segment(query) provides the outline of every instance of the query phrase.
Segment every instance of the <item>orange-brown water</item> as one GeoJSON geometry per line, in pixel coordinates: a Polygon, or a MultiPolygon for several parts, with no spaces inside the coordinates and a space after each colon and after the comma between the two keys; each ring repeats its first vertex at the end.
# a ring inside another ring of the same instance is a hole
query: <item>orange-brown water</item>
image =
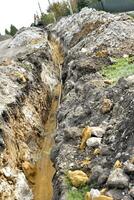
{"type": "MultiPolygon", "coordinates": [[[[53,189],[52,180],[55,170],[53,166],[53,164],[50,159],[50,152],[54,144],[54,140],[53,135],[56,129],[57,123],[56,119],[56,115],[60,101],[61,93],[61,83],[60,83],[58,84],[57,84],[52,92],[53,95],[51,107],[49,114],[48,119],[45,125],[45,132],[46,136],[44,140],[43,146],[39,161],[37,162],[36,169],[35,185],[34,190],[34,200],[52,200],[53,193],[53,189]]],[[[51,40],[49,45],[50,45],[52,52],[52,56],[53,62],[57,71],[59,75],[59,79],[61,79],[61,66],[64,60],[64,55],[59,43],[53,40],[51,40]]]]}
{"type": "Polygon", "coordinates": [[[48,119],[45,125],[45,132],[47,136],[45,138],[42,151],[41,154],[41,158],[38,162],[37,164],[37,168],[35,180],[35,188],[34,192],[35,196],[34,199],[37,200],[51,200],[53,195],[52,179],[55,172],[55,170],[53,167],[53,165],[50,159],[50,151],[54,144],[53,133],[55,132],[56,128],[56,113],[58,108],[60,95],[61,93],[61,84],[57,84],[53,92],[53,97],[52,104],[48,119]]]}

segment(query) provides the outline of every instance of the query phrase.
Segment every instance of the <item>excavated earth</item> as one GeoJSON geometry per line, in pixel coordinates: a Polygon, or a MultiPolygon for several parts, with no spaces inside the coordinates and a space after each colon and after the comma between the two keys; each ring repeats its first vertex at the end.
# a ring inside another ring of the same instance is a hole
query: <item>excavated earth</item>
{"type": "MultiPolygon", "coordinates": [[[[62,19],[58,22],[50,27],[48,31],[38,28],[33,28],[21,29],[13,38],[0,42],[0,154],[0,199],[5,200],[51,200],[69,200],[68,195],[68,185],[66,179],[67,170],[81,170],[90,176],[88,182],[89,192],[91,188],[100,190],[106,188],[105,195],[113,197],[116,200],[132,200],[134,197],[134,100],[134,75],[123,77],[113,84],[102,75],[101,70],[104,66],[108,66],[113,63],[115,58],[130,57],[134,57],[134,23],[133,19],[125,14],[112,14],[104,12],[99,12],[92,9],[84,8],[81,12],[62,19]],[[80,149],[82,130],[87,126],[96,131],[92,135],[83,149],[80,149]]],[[[78,189],[72,187],[73,191],[78,189]]]]}
{"type": "MultiPolygon", "coordinates": [[[[61,104],[57,114],[58,128],[55,137],[56,144],[51,156],[55,165],[56,173],[54,177],[54,200],[68,199],[68,187],[65,178],[68,170],[81,170],[91,175],[88,182],[89,189],[96,189],[100,190],[106,188],[106,194],[116,200],[132,200],[134,197],[134,120],[134,75],[120,78],[116,83],[110,85],[106,78],[100,73],[101,67],[108,66],[113,62],[113,58],[120,58],[134,55],[134,20],[125,14],[118,14],[114,15],[109,13],[96,11],[85,7],[81,12],[72,16],[62,19],[55,25],[51,29],[52,34],[60,38],[64,48],[65,54],[65,58],[62,71],[63,90],[61,104]],[[90,139],[85,149],[81,150],[80,149],[82,131],[87,125],[94,130],[100,130],[93,133],[92,142],[90,139]],[[95,149],[99,149],[99,154],[95,153],[95,149]],[[90,161],[83,164],[85,160],[90,161]],[[95,143],[96,140],[101,142],[95,143]]],[[[75,190],[73,186],[71,191],[75,190]]]]}

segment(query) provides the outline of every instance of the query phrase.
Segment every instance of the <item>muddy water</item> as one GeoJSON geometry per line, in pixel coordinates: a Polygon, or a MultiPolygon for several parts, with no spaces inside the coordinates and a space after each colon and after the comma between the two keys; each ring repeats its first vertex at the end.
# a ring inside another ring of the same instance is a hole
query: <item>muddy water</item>
{"type": "Polygon", "coordinates": [[[53,92],[53,97],[52,104],[48,119],[45,125],[45,130],[46,136],[44,141],[43,148],[41,154],[41,158],[38,162],[37,165],[37,169],[35,181],[35,200],[51,200],[53,194],[52,179],[55,172],[53,165],[50,159],[50,151],[54,144],[53,134],[56,129],[56,113],[58,108],[61,91],[61,84],[57,84],[53,92]]]}

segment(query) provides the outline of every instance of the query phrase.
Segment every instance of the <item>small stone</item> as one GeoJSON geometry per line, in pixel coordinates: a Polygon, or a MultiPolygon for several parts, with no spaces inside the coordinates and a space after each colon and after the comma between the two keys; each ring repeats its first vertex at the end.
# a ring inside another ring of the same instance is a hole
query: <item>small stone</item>
{"type": "Polygon", "coordinates": [[[134,187],[132,187],[129,193],[130,193],[131,197],[133,197],[134,199],[134,187]]]}
{"type": "Polygon", "coordinates": [[[112,104],[113,105],[110,99],[105,98],[103,101],[100,109],[103,114],[110,112],[112,108],[112,104]]]}
{"type": "Polygon", "coordinates": [[[114,199],[119,200],[123,199],[124,195],[124,190],[118,189],[112,189],[108,191],[107,190],[106,195],[107,195],[114,198],[114,199]]]}
{"type": "Polygon", "coordinates": [[[101,140],[101,138],[91,137],[93,138],[89,138],[86,143],[88,147],[91,147],[89,148],[94,147],[98,147],[101,143],[102,138],[101,140]]]}
{"type": "Polygon", "coordinates": [[[65,141],[69,141],[71,139],[75,139],[79,137],[80,137],[81,133],[81,129],[76,127],[66,127],[68,128],[64,129],[64,137],[65,141]]]}
{"type": "Polygon", "coordinates": [[[33,183],[35,182],[36,168],[35,166],[27,161],[26,161],[22,164],[22,168],[25,174],[25,175],[30,182],[33,183]]]}
{"type": "Polygon", "coordinates": [[[126,161],[124,164],[124,169],[125,173],[129,174],[134,175],[134,163],[133,165],[130,161],[126,161]]]}
{"type": "Polygon", "coordinates": [[[93,153],[93,155],[95,155],[96,156],[101,154],[101,149],[100,148],[96,148],[93,153]]]}
{"type": "Polygon", "coordinates": [[[104,169],[102,174],[99,176],[98,180],[98,184],[101,185],[105,184],[109,176],[109,170],[108,169],[104,169]]]}
{"type": "Polygon", "coordinates": [[[129,182],[129,178],[128,176],[124,174],[123,170],[119,168],[118,168],[114,170],[113,170],[110,175],[107,182],[108,187],[113,188],[117,188],[122,189],[128,187],[129,182]]]}
{"type": "Polygon", "coordinates": [[[91,176],[90,180],[94,180],[92,181],[98,180],[99,177],[102,173],[103,175],[103,168],[99,165],[94,166],[91,170],[92,174],[91,172],[91,176]]]}
{"type": "Polygon", "coordinates": [[[86,184],[87,183],[89,178],[88,177],[83,171],[79,170],[71,171],[70,169],[68,172],[68,177],[70,180],[73,186],[78,187],[86,184]]]}
{"type": "Polygon", "coordinates": [[[92,131],[91,132],[92,135],[98,137],[102,137],[105,133],[105,129],[104,129],[100,127],[91,127],[92,131]]]}
{"type": "Polygon", "coordinates": [[[86,141],[91,137],[91,128],[88,126],[84,128],[82,134],[82,140],[80,145],[80,149],[83,150],[84,149],[86,145],[86,141]]]}
{"type": "Polygon", "coordinates": [[[133,200],[133,198],[129,195],[125,195],[122,200],[133,200]]]}
{"type": "Polygon", "coordinates": [[[85,200],[113,200],[113,198],[112,197],[104,196],[106,195],[101,195],[100,191],[99,190],[91,189],[91,190],[89,193],[88,191],[85,197],[85,200]]]}
{"type": "Polygon", "coordinates": [[[117,168],[122,168],[122,163],[118,160],[117,160],[114,165],[115,170],[117,168]]]}
{"type": "Polygon", "coordinates": [[[104,80],[104,83],[110,85],[114,82],[111,80],[104,80]]]}

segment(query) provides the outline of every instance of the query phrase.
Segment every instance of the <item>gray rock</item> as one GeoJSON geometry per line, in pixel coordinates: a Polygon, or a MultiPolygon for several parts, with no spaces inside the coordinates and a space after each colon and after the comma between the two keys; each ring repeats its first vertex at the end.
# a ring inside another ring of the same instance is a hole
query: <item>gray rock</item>
{"type": "Polygon", "coordinates": [[[71,139],[75,139],[81,136],[82,131],[80,131],[82,130],[76,127],[69,127],[65,129],[64,130],[64,137],[65,141],[67,141],[71,139]]]}
{"type": "Polygon", "coordinates": [[[133,200],[133,198],[129,195],[125,195],[122,200],[133,200]]]}
{"type": "Polygon", "coordinates": [[[133,197],[134,199],[134,187],[132,187],[129,193],[130,193],[131,197],[133,197]]]}
{"type": "Polygon", "coordinates": [[[119,200],[123,199],[124,195],[125,194],[123,190],[116,189],[112,189],[107,192],[106,193],[107,195],[113,197],[113,199],[119,200]]]}
{"type": "Polygon", "coordinates": [[[100,138],[105,134],[105,129],[104,129],[100,127],[91,127],[92,131],[92,135],[100,138]]]}
{"type": "Polygon", "coordinates": [[[116,168],[118,169],[113,170],[109,176],[107,183],[108,187],[111,188],[121,188],[119,189],[127,188],[129,183],[129,177],[126,175],[124,173],[122,169],[116,168]]]}
{"type": "Polygon", "coordinates": [[[91,169],[91,175],[92,173],[91,178],[91,180],[96,181],[94,180],[98,180],[99,176],[104,173],[102,172],[104,171],[102,167],[99,165],[97,165],[95,166],[91,169]]]}
{"type": "Polygon", "coordinates": [[[101,140],[103,139],[100,138],[92,137],[88,139],[86,143],[88,147],[91,147],[89,148],[93,147],[97,147],[101,144],[101,140]]]}
{"type": "Polygon", "coordinates": [[[109,172],[110,173],[108,169],[104,169],[102,175],[101,173],[98,179],[98,184],[101,185],[105,184],[109,176],[109,172]]]}
{"type": "Polygon", "coordinates": [[[124,164],[124,169],[125,173],[134,175],[134,164],[130,163],[130,161],[126,161],[124,164]]]}

